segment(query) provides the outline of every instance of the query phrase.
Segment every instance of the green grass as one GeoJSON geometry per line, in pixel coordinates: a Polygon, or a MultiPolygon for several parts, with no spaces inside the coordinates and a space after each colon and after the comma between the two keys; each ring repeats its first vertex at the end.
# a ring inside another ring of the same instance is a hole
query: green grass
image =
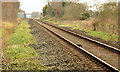
{"type": "Polygon", "coordinates": [[[105,40],[114,41],[118,41],[118,36],[114,34],[104,32],[98,31],[88,31],[88,30],[86,31],[90,33],[86,33],[89,35],[101,38],[105,40]]]}
{"type": "Polygon", "coordinates": [[[50,19],[46,20],[43,21],[49,22],[55,24],[59,24],[59,26],[70,27],[72,27],[72,29],[76,29],[83,30],[89,33],[87,33],[87,34],[92,36],[101,38],[108,41],[108,40],[113,41],[118,41],[118,36],[114,34],[103,32],[99,31],[95,31],[88,29],[83,29],[80,25],[70,24],[60,24],[54,21],[50,21],[50,19]]]}
{"type": "Polygon", "coordinates": [[[81,26],[80,26],[73,24],[61,24],[58,26],[65,27],[72,27],[72,29],[77,29],[82,30],[81,26]]]}
{"type": "Polygon", "coordinates": [[[7,66],[9,67],[2,67],[4,68],[2,69],[15,70],[45,70],[49,69],[45,67],[41,64],[40,65],[40,61],[33,58],[37,56],[38,56],[38,55],[33,48],[29,47],[28,45],[32,43],[34,43],[34,36],[28,32],[30,32],[29,26],[27,22],[27,20],[25,20],[20,23],[22,24],[19,24],[16,28],[14,32],[10,37],[10,38],[7,42],[7,47],[5,51],[6,52],[4,56],[9,56],[9,57],[11,61],[9,65],[10,66],[6,65],[7,66]]]}
{"type": "Polygon", "coordinates": [[[57,24],[59,24],[57,22],[48,20],[43,20],[48,22],[50,23],[57,24]]]}
{"type": "Polygon", "coordinates": [[[34,42],[34,38],[32,34],[29,33],[30,31],[29,27],[28,29],[29,25],[28,26],[27,21],[24,21],[19,25],[18,26],[15,30],[13,35],[11,35],[11,38],[9,40],[9,44],[24,44],[29,43],[27,44],[32,43],[34,42]]]}
{"type": "Polygon", "coordinates": [[[77,25],[71,24],[60,24],[54,21],[49,21],[52,19],[47,19],[49,20],[44,20],[44,21],[55,24],[59,24],[59,26],[64,27],[72,27],[74,29],[78,29],[83,30],[80,28],[82,27],[77,25]]]}

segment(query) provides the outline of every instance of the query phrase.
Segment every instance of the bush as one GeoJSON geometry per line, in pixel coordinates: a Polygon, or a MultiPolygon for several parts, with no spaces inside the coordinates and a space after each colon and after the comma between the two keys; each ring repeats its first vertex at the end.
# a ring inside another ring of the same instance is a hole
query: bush
{"type": "Polygon", "coordinates": [[[64,7],[64,14],[62,18],[60,19],[67,19],[76,20],[80,19],[83,15],[82,14],[87,11],[87,5],[82,3],[76,4],[78,3],[72,3],[68,4],[68,5],[64,7]]]}
{"type": "Polygon", "coordinates": [[[83,13],[82,15],[87,17],[88,19],[90,16],[91,15],[87,12],[88,13],[83,13]]]}
{"type": "Polygon", "coordinates": [[[91,15],[87,12],[85,13],[84,14],[83,12],[82,17],[78,18],[81,20],[84,20],[89,18],[90,16],[91,15]]]}
{"type": "Polygon", "coordinates": [[[118,16],[118,6],[116,2],[108,2],[110,3],[106,3],[102,5],[99,13],[99,17],[100,19],[104,19],[113,18],[114,19],[115,17],[115,20],[118,16]]]}

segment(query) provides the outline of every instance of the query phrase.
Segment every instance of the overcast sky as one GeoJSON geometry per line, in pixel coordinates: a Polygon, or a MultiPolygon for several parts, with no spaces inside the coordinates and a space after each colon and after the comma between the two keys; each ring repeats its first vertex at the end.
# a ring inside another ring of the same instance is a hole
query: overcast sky
{"type": "MultiPolygon", "coordinates": [[[[24,10],[26,13],[38,12],[42,12],[42,8],[47,4],[46,0],[19,0],[21,3],[20,9],[24,10]]],[[[94,5],[95,1],[96,0],[80,0],[79,3],[83,3],[84,2],[88,3],[89,7],[90,6],[94,5]]],[[[97,0],[97,2],[102,3],[103,3],[107,0],[97,0]]],[[[95,8],[90,8],[93,10],[95,10],[95,8]]],[[[113,1],[114,0],[112,0],[112,1],[113,1]]]]}
{"type": "Polygon", "coordinates": [[[19,0],[21,4],[20,9],[24,10],[26,13],[37,12],[35,11],[42,12],[42,8],[48,3],[44,1],[46,0],[19,0]]]}

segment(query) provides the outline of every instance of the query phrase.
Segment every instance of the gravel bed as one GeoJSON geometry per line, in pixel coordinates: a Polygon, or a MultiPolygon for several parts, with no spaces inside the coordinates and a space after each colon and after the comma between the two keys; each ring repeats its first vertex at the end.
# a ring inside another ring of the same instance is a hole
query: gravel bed
{"type": "Polygon", "coordinates": [[[34,35],[35,37],[35,44],[30,44],[29,46],[33,47],[39,55],[39,56],[35,58],[38,59],[39,59],[42,65],[43,63],[43,65],[48,67],[52,70],[102,70],[104,69],[100,67],[85,57],[77,51],[70,46],[65,43],[66,42],[61,41],[58,39],[50,35],[49,32],[47,32],[41,28],[42,27],[36,25],[35,23],[31,22],[29,22],[31,31],[30,33],[34,35]]]}

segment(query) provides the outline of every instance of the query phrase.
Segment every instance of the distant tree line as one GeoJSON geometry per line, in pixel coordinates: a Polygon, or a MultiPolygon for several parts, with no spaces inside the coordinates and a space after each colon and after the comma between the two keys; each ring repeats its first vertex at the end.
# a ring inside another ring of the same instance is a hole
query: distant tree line
{"type": "Polygon", "coordinates": [[[95,17],[99,17],[99,19],[102,18],[100,19],[111,18],[117,18],[118,14],[118,6],[117,2],[109,2],[105,3],[100,6],[97,4],[95,4],[95,5],[97,9],[97,11],[88,10],[89,6],[88,5],[84,3],[80,3],[66,2],[48,2],[48,4],[43,7],[43,16],[58,17],[56,18],[65,19],[75,19],[84,20],[89,18],[90,16],[95,17]]]}
{"type": "MultiPolygon", "coordinates": [[[[107,1],[106,2],[106,3],[101,4],[97,2],[95,2],[95,5],[91,6],[97,9],[95,11],[91,10],[88,9],[92,7],[90,6],[89,6],[85,3],[81,3],[65,2],[50,2],[46,5],[43,8],[43,12],[44,18],[56,17],[57,18],[61,20],[85,20],[91,18],[95,19],[94,20],[91,25],[93,26],[93,29],[94,31],[99,30],[97,31],[101,30],[99,31],[109,32],[114,34],[118,34],[118,2],[109,0],[107,1]]],[[[93,0],[95,1],[97,0],[93,0]]]]}
{"type": "Polygon", "coordinates": [[[65,2],[49,2],[48,4],[43,7],[43,15],[45,16],[56,17],[60,19],[65,19],[63,20],[68,19],[78,19],[82,20],[86,19],[90,17],[90,15],[88,11],[88,6],[84,3],[79,3],[65,2]]]}

